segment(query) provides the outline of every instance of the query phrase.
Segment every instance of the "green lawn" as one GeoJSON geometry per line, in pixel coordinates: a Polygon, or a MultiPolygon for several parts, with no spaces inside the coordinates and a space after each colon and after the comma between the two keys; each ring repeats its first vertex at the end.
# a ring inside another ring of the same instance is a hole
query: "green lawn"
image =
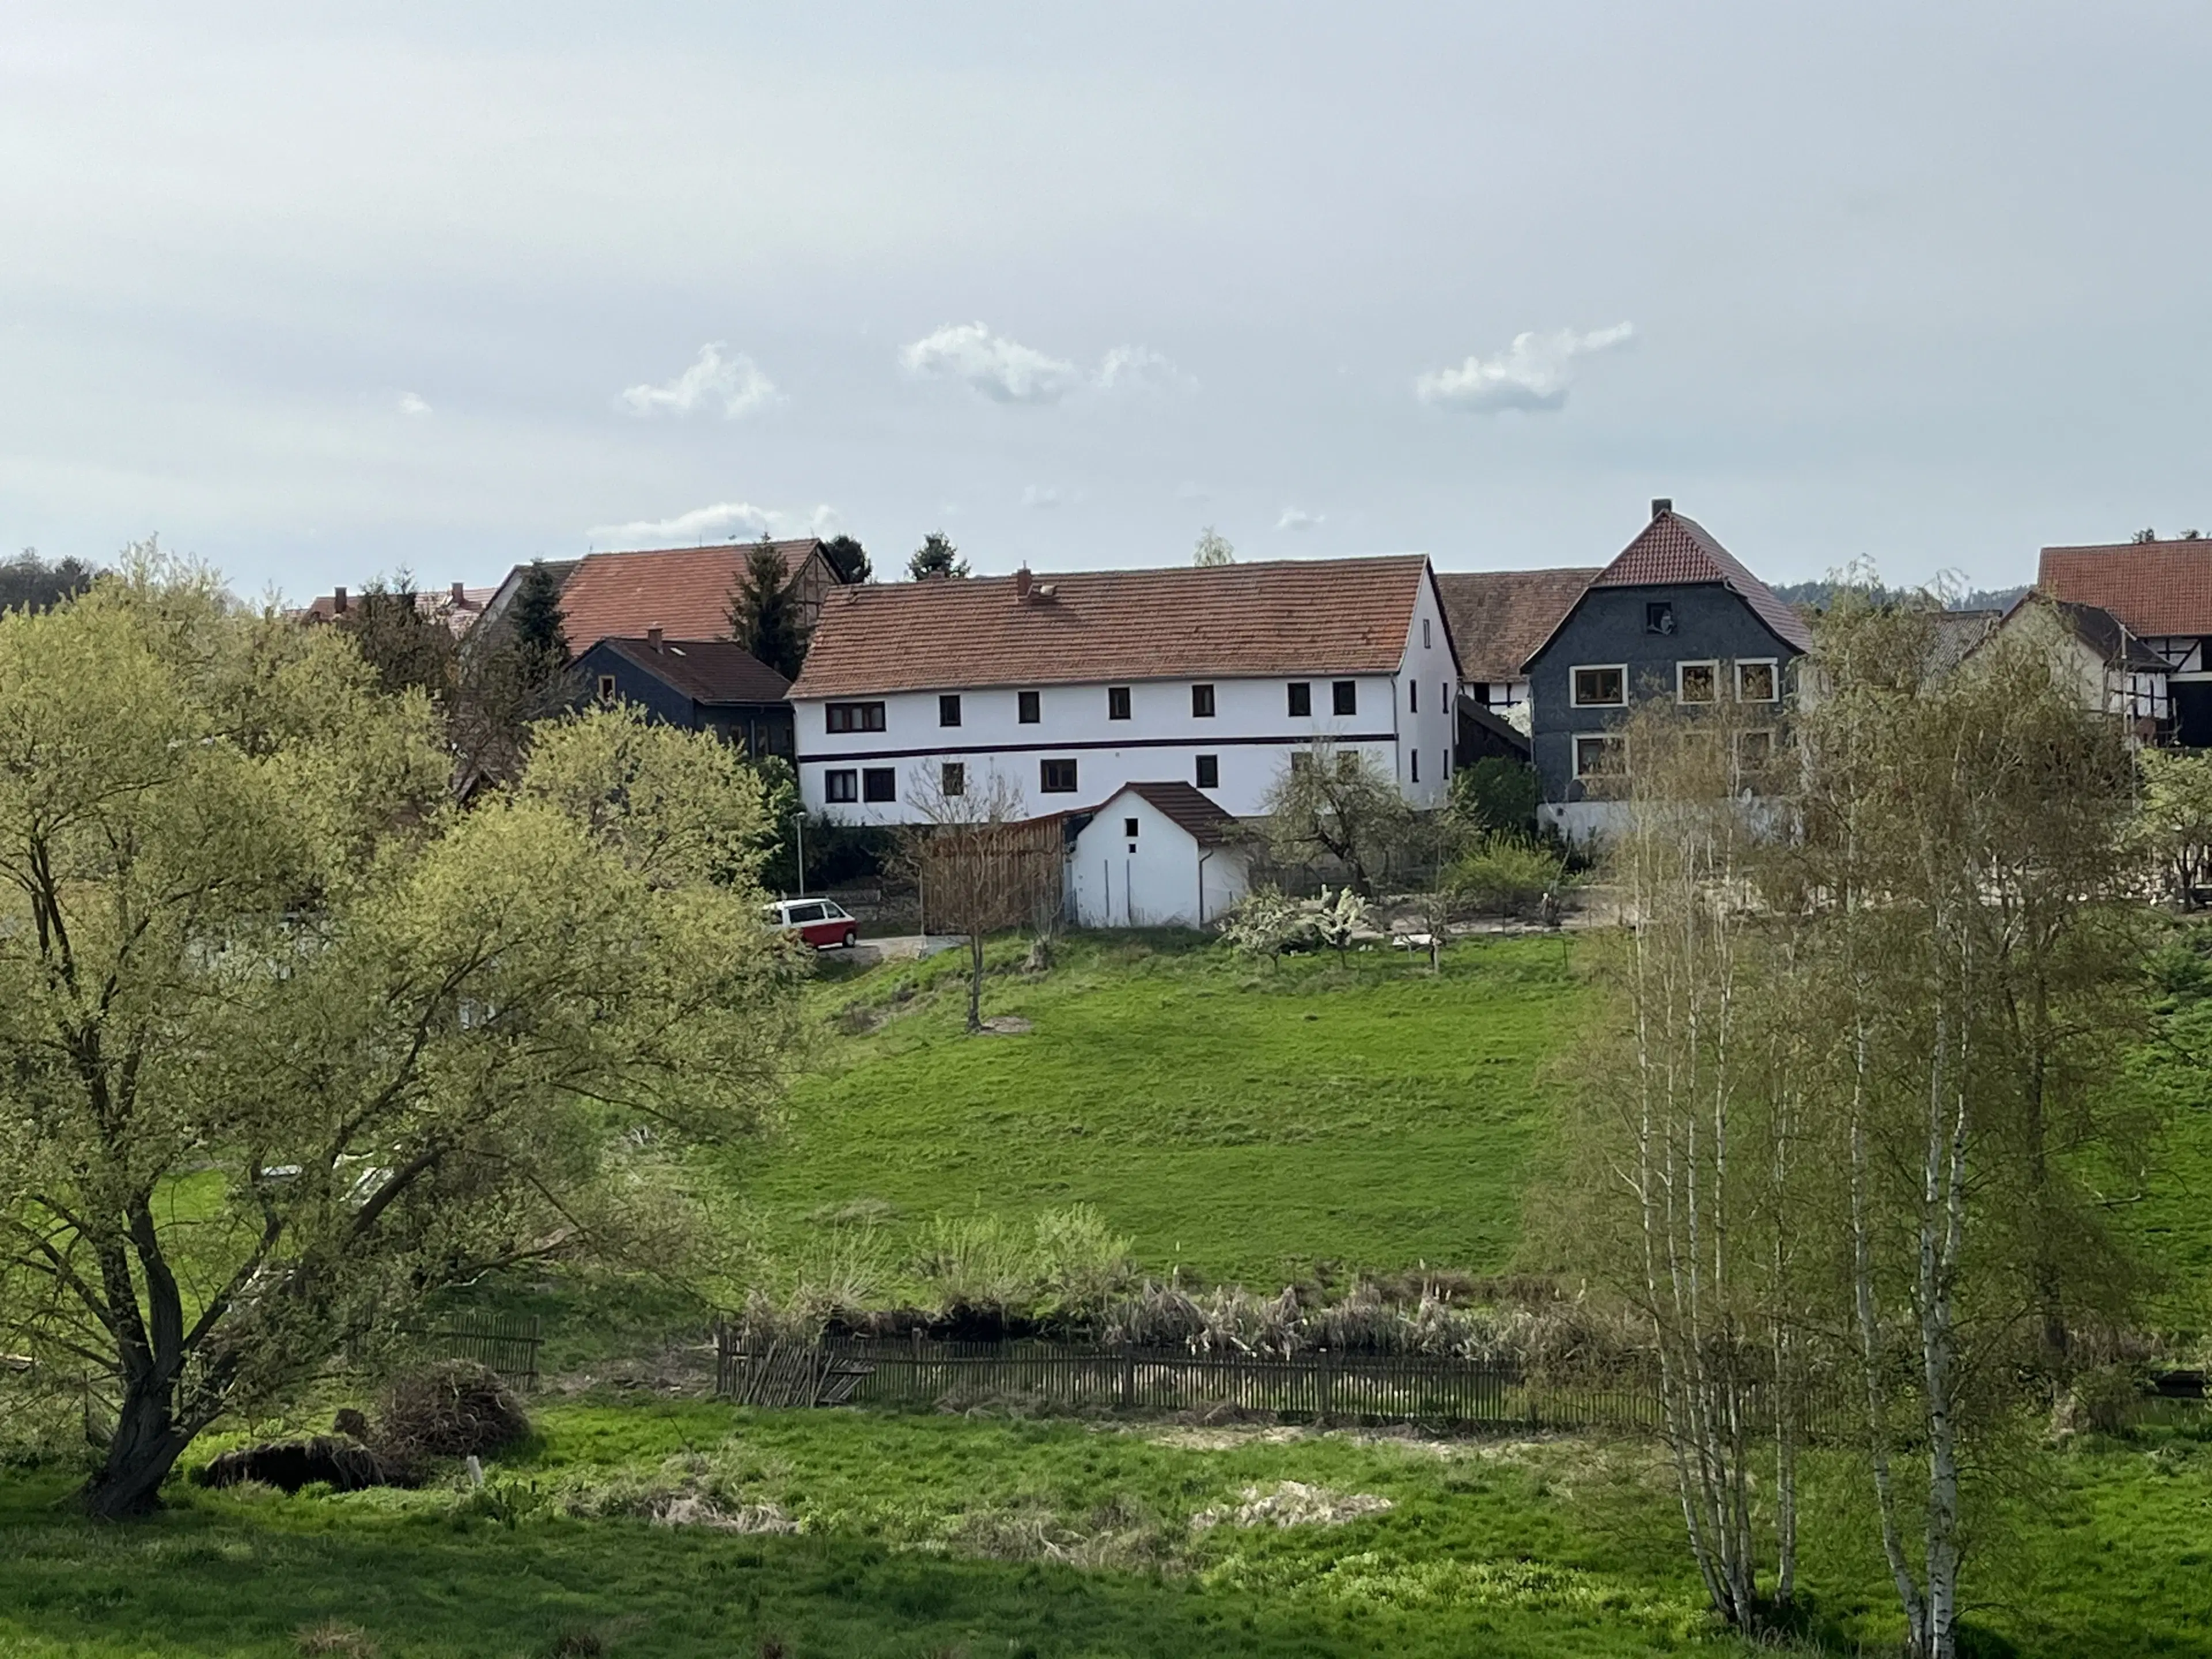
{"type": "Polygon", "coordinates": [[[1185,938],[1079,935],[1060,943],[1058,966],[1041,977],[1012,972],[1012,950],[989,983],[985,1012],[1031,1021],[1027,1035],[971,1037],[963,1034],[957,954],[830,978],[813,993],[829,1023],[854,1006],[884,1022],[867,1036],[824,1037],[823,1068],[795,1090],[782,1135],[730,1168],[732,1186],[782,1246],[801,1243],[811,1218],[875,1212],[898,1227],[978,1206],[1017,1216],[1083,1201],[1133,1240],[1142,1266],[1267,1285],[1324,1265],[1389,1271],[1425,1262],[1482,1272],[1504,1267],[1517,1239],[1526,1165],[1546,1117],[1544,1069],[1574,1030],[1580,994],[1563,940],[1502,939],[1461,944],[1437,979],[1401,952],[1376,951],[1257,966],[1185,938]]]}
{"type": "MultiPolygon", "coordinates": [[[[830,1413],[751,1415],[700,1402],[626,1401],[550,1407],[536,1444],[495,1466],[487,1489],[340,1496],[179,1489],[171,1510],[143,1524],[97,1528],[64,1512],[59,1478],[0,1478],[0,1654],[7,1659],[292,1655],[301,1630],[337,1621],[386,1656],[1616,1656],[1742,1651],[1711,1630],[1676,1536],[1680,1522],[1651,1447],[1588,1441],[1425,1443],[1371,1437],[830,1413]],[[1390,1507],[1333,1523],[1191,1525],[1194,1516],[1271,1495],[1299,1481],[1341,1513],[1386,1498],[1390,1507]],[[769,1536],[654,1523],[641,1516],[676,1494],[779,1516],[798,1530],[769,1536]]],[[[2212,1559],[2212,1449],[2201,1428],[2130,1448],[2105,1447],[2056,1460],[2050,1488],[2023,1505],[1995,1594],[1974,1620],[2023,1659],[2212,1652],[2205,1567],[2212,1559]]],[[[1890,1633],[1879,1564],[1860,1553],[1815,1556],[1807,1578],[1828,1629],[1846,1642],[1890,1633]]],[[[1856,1487],[1845,1470],[1820,1468],[1812,1485],[1856,1487]]]]}

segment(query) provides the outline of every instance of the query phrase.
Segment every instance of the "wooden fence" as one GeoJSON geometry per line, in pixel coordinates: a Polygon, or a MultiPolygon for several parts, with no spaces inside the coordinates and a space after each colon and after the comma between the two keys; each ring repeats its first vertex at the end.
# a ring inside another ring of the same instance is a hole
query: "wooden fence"
{"type": "Polygon", "coordinates": [[[421,1340],[438,1358],[471,1360],[481,1364],[508,1382],[533,1389],[539,1374],[538,1358],[543,1339],[541,1322],[538,1316],[471,1312],[447,1315],[421,1334],[421,1340]]]}
{"type": "MultiPolygon", "coordinates": [[[[836,1377],[839,1401],[890,1406],[925,1406],[998,1396],[1025,1396],[1058,1411],[1121,1410],[1139,1413],[1235,1411],[1334,1422],[1417,1421],[1472,1426],[1656,1430],[1661,1422],[1656,1391],[1637,1382],[1568,1383],[1528,1378],[1513,1367],[1459,1359],[1314,1352],[1289,1358],[1129,1346],[1078,1346],[1036,1341],[986,1343],[832,1339],[807,1352],[815,1357],[797,1368],[811,1377],[836,1377]]],[[[765,1403],[805,1404],[790,1348],[763,1343],[748,1352],[742,1333],[731,1327],[718,1335],[717,1394],[765,1403]]]]}

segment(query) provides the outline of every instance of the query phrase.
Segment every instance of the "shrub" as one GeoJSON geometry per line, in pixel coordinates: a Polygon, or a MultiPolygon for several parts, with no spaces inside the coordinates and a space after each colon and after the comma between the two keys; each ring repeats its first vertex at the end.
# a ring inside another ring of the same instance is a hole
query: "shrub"
{"type": "Polygon", "coordinates": [[[929,1224],[914,1263],[915,1273],[931,1289],[937,1312],[950,1318],[978,1314],[1000,1316],[1026,1307],[1034,1283],[1032,1253],[1027,1242],[994,1212],[982,1212],[963,1217],[937,1217],[929,1224]]]}
{"type": "Polygon", "coordinates": [[[1040,1316],[1056,1321],[1088,1320],[1101,1313],[1113,1298],[1125,1292],[1135,1278],[1129,1237],[1111,1233],[1101,1212],[1090,1205],[1077,1205],[1064,1210],[1044,1212],[1036,1222],[1036,1307],[1040,1316]]]}
{"type": "Polygon", "coordinates": [[[1462,823],[1479,832],[1524,837],[1534,834],[1541,791],[1539,775],[1532,766],[1504,757],[1484,757],[1455,774],[1450,788],[1450,813],[1462,823]]]}
{"type": "Polygon", "coordinates": [[[1218,924],[1224,940],[1243,955],[1276,960],[1310,928],[1297,903],[1272,886],[1253,887],[1240,902],[1222,917],[1218,924]]]}
{"type": "Polygon", "coordinates": [[[532,1428],[526,1411],[495,1374],[474,1361],[449,1361],[398,1376],[387,1386],[378,1417],[375,1449],[388,1461],[412,1466],[428,1459],[488,1455],[528,1437],[532,1428]]]}
{"type": "Polygon", "coordinates": [[[1521,917],[1538,912],[1547,896],[1555,896],[1565,879],[1565,866],[1559,855],[1549,848],[1493,834],[1462,856],[1450,872],[1450,884],[1476,910],[1521,917]]]}

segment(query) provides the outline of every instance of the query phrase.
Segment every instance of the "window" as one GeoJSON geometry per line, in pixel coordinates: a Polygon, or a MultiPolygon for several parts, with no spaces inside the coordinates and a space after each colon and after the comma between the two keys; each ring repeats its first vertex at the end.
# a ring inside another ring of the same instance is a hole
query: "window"
{"type": "Polygon", "coordinates": [[[858,772],[850,769],[829,769],[824,775],[824,795],[827,801],[832,803],[849,803],[858,800],[858,772]]]}
{"type": "Polygon", "coordinates": [[[1420,781],[1419,761],[1419,752],[1416,749],[1408,750],[1410,764],[1410,781],[1418,784],[1420,781]]]}
{"type": "Polygon", "coordinates": [[[787,923],[797,924],[819,921],[824,919],[824,906],[820,901],[791,904],[785,912],[787,923]]]}
{"type": "Polygon", "coordinates": [[[1337,756],[1337,773],[1340,780],[1348,781],[1358,779],[1361,767],[1361,757],[1358,750],[1340,750],[1337,756]]]}
{"type": "Polygon", "coordinates": [[[603,702],[613,702],[617,696],[617,678],[611,674],[602,674],[598,677],[598,696],[603,702]]]}
{"type": "Polygon", "coordinates": [[[1581,779],[1620,775],[1625,771],[1626,750],[1625,739],[1615,734],[1583,734],[1574,738],[1575,776],[1581,779]]]}
{"type": "Polygon", "coordinates": [[[1024,724],[1039,724],[1041,718],[1041,699],[1039,691],[1024,690],[1018,693],[1018,722],[1024,724]]]}
{"type": "Polygon", "coordinates": [[[1210,684],[1200,684],[1191,686],[1192,714],[1194,718],[1210,718],[1215,715],[1215,687],[1210,684]]]}
{"type": "Polygon", "coordinates": [[[831,733],[885,731],[885,704],[881,702],[832,702],[826,705],[826,730],[831,733]]]}
{"type": "Polygon", "coordinates": [[[1128,817],[1124,820],[1123,836],[1125,839],[1134,840],[1138,837],[1139,827],[1139,820],[1134,817],[1128,817]]]}
{"type": "Polygon", "coordinates": [[[1293,717],[1310,716],[1311,712],[1311,685],[1306,682],[1288,683],[1288,714],[1293,717]]]}
{"type": "Polygon", "coordinates": [[[961,696],[957,694],[941,694],[939,698],[939,714],[940,727],[957,727],[962,725],[961,696]]]}
{"type": "Polygon", "coordinates": [[[1574,706],[1619,707],[1625,703],[1625,665],[1595,667],[1577,667],[1571,671],[1571,702],[1574,706]]]}
{"type": "Polygon", "coordinates": [[[1718,679],[1717,662],[1677,662],[1677,702],[1683,704],[1707,704],[1717,701],[1718,679]]]}
{"type": "Polygon", "coordinates": [[[1755,770],[1765,768],[1773,757],[1774,735],[1771,730],[1752,730],[1737,733],[1736,757],[1739,768],[1747,770],[1755,770]]]}
{"type": "Polygon", "coordinates": [[[1108,711],[1109,720],[1127,720],[1131,718],[1131,696],[1130,687],[1108,687],[1108,711]]]}
{"type": "Polygon", "coordinates": [[[1440,684],[1439,708],[1441,711],[1449,713],[1453,708],[1449,682],[1440,684]]]}
{"type": "Polygon", "coordinates": [[[1073,758],[1048,759],[1042,759],[1040,763],[1040,789],[1042,793],[1069,793],[1077,791],[1077,762],[1073,758]]]}
{"type": "Polygon", "coordinates": [[[896,799],[896,772],[892,768],[868,768],[862,770],[862,799],[868,802],[890,802],[896,799]]]}
{"type": "Polygon", "coordinates": [[[1295,775],[1308,775],[1313,770],[1314,757],[1311,752],[1301,750],[1293,751],[1289,757],[1291,770],[1295,775]]]}
{"type": "Polygon", "coordinates": [[[965,783],[964,763],[945,763],[940,765],[939,789],[941,794],[948,798],[963,797],[965,783]]]}
{"type": "Polygon", "coordinates": [[[1431,623],[1431,619],[1424,618],[1422,624],[1423,649],[1432,648],[1431,623]]]}
{"type": "Polygon", "coordinates": [[[1774,660],[1738,661],[1735,665],[1737,697],[1741,702],[1771,702],[1778,700],[1778,665],[1774,660]]]}
{"type": "Polygon", "coordinates": [[[1409,713],[1418,713],[1418,682],[1410,680],[1407,684],[1409,713]]]}
{"type": "Polygon", "coordinates": [[[1212,755],[1199,755],[1195,760],[1195,786],[1201,789],[1214,789],[1219,787],[1218,757],[1212,755]]]}
{"type": "Polygon", "coordinates": [[[1649,602],[1645,606],[1644,632],[1649,635],[1672,636],[1677,629],[1672,602],[1649,602]]]}
{"type": "Polygon", "coordinates": [[[1447,746],[1440,751],[1442,763],[1440,776],[1448,781],[1452,775],[1451,750],[1447,746]]]}
{"type": "Polygon", "coordinates": [[[1340,680],[1332,683],[1332,702],[1334,714],[1340,716],[1355,715],[1358,711],[1357,683],[1350,680],[1340,680]]]}

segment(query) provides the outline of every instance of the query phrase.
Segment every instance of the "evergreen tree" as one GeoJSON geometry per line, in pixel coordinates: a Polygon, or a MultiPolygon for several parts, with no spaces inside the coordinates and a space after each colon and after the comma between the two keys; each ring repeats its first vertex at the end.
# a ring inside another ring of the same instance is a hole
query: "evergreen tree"
{"type": "Polygon", "coordinates": [[[570,653],[561,604],[562,583],[541,559],[533,560],[525,573],[511,605],[510,615],[514,644],[525,653],[565,662],[570,653]]]}
{"type": "Polygon", "coordinates": [[[864,583],[873,580],[871,560],[861,543],[849,535],[838,535],[822,543],[822,551],[842,582],[848,584],[864,583]]]}
{"type": "Polygon", "coordinates": [[[787,586],[783,556],[775,544],[764,537],[750,553],[743,576],[729,600],[727,615],[732,637],[757,659],[789,678],[796,677],[805,653],[805,635],[787,586]]]}
{"type": "Polygon", "coordinates": [[[0,562],[0,611],[20,610],[44,612],[88,590],[97,572],[72,556],[49,562],[40,557],[35,549],[26,549],[19,555],[0,562]]]}
{"type": "Polygon", "coordinates": [[[969,574],[969,565],[958,555],[958,549],[944,532],[939,531],[927,533],[922,545],[910,558],[908,572],[909,579],[917,580],[932,577],[967,577],[969,574]]]}

